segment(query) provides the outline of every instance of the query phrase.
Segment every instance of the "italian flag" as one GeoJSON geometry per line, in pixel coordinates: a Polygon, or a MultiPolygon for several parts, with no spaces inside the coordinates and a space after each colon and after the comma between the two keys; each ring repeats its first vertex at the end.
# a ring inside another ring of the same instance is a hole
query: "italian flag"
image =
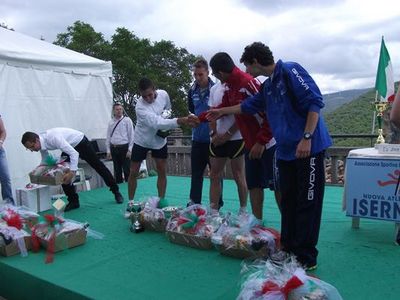
{"type": "Polygon", "coordinates": [[[394,92],[394,85],[393,70],[389,54],[384,42],[384,38],[382,37],[379,62],[378,67],[375,88],[377,92],[377,98],[376,100],[384,102],[393,102],[395,97],[394,92]]]}

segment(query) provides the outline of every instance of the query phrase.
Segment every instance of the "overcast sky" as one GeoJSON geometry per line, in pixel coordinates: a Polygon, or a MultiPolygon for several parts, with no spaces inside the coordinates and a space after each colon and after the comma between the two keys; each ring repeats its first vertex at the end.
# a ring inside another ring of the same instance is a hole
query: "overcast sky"
{"type": "Polygon", "coordinates": [[[349,1],[335,0],[323,1],[287,0],[204,0],[198,1],[182,0],[15,0],[0,0],[0,21],[18,32],[37,38],[44,37],[46,41],[53,42],[57,34],[66,32],[68,27],[78,20],[92,25],[95,31],[103,33],[108,40],[118,27],[124,27],[135,33],[138,37],[158,41],[162,39],[173,41],[176,46],[185,48],[194,55],[202,55],[208,59],[218,51],[228,52],[238,64],[244,47],[255,41],[261,41],[270,47],[276,59],[299,62],[311,73],[323,93],[359,88],[374,87],[381,40],[383,35],[392,61],[395,81],[400,80],[400,4],[393,0],[368,1],[356,0],[349,1]]]}

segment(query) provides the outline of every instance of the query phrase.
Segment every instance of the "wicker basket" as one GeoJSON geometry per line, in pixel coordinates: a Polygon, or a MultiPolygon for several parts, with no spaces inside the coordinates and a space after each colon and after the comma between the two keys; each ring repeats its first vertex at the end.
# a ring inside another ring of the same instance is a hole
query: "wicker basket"
{"type": "Polygon", "coordinates": [[[213,245],[211,241],[211,238],[207,237],[202,237],[188,234],[175,232],[171,231],[166,231],[166,235],[171,243],[173,243],[189,247],[208,250],[213,248],[213,245]]]}

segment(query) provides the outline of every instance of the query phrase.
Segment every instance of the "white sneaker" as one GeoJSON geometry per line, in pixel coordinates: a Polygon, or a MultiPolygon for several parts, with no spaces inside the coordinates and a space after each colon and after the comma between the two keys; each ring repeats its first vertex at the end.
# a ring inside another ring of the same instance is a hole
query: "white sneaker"
{"type": "Polygon", "coordinates": [[[255,225],[263,226],[263,220],[255,218],[255,225]]]}
{"type": "Polygon", "coordinates": [[[247,207],[240,207],[238,214],[239,216],[243,215],[247,215],[247,207]]]}
{"type": "Polygon", "coordinates": [[[219,216],[219,211],[216,209],[211,209],[211,216],[216,217],[214,216],[219,216]]]}

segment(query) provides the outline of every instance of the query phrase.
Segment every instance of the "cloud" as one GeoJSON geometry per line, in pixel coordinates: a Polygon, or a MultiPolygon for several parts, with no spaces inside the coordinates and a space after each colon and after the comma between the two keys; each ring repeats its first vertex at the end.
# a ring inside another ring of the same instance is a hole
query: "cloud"
{"type": "Polygon", "coordinates": [[[375,81],[381,38],[384,34],[387,47],[391,56],[396,81],[400,76],[400,7],[396,1],[384,0],[377,2],[362,2],[355,0],[320,1],[316,0],[303,1],[227,0],[205,0],[201,1],[181,0],[158,1],[154,0],[115,0],[111,1],[103,0],[69,0],[34,0],[2,0],[0,4],[0,23],[5,23],[19,32],[38,38],[43,37],[50,42],[54,41],[58,33],[66,32],[68,26],[79,20],[92,25],[95,30],[104,34],[105,38],[109,40],[117,27],[124,27],[132,31],[139,37],[157,41],[162,39],[173,41],[176,46],[185,48],[195,55],[202,55],[208,59],[217,51],[226,51],[238,62],[245,46],[255,41],[261,41],[270,47],[276,58],[299,62],[313,75],[323,92],[332,92],[344,89],[372,87],[375,81]]]}

